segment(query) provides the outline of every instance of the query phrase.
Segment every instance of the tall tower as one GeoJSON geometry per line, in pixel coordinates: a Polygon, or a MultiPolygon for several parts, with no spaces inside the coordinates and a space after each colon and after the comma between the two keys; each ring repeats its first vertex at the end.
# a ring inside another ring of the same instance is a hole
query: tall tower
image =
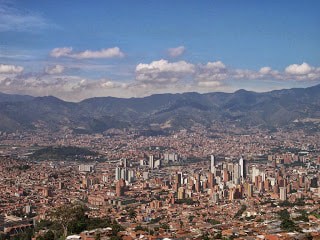
{"type": "Polygon", "coordinates": [[[196,192],[200,192],[201,190],[200,175],[199,173],[196,173],[194,177],[195,179],[195,188],[196,192]]]}
{"type": "Polygon", "coordinates": [[[286,187],[280,187],[280,200],[282,201],[286,201],[287,199],[286,187]]]}
{"type": "Polygon", "coordinates": [[[128,159],[124,158],[123,160],[123,164],[124,168],[127,168],[128,166],[128,159]]]}
{"type": "Polygon", "coordinates": [[[211,155],[210,169],[211,173],[215,174],[215,156],[213,155],[211,155]]]}
{"type": "Polygon", "coordinates": [[[120,180],[121,176],[121,168],[117,166],[115,170],[115,180],[118,180],[116,181],[120,180]]]}
{"type": "Polygon", "coordinates": [[[125,186],[124,181],[125,180],[121,179],[116,183],[116,196],[119,197],[123,196],[124,194],[124,184],[125,186]]]}
{"type": "Polygon", "coordinates": [[[243,158],[242,156],[239,161],[240,173],[240,178],[241,176],[244,180],[246,177],[246,162],[243,158]]]}
{"type": "Polygon", "coordinates": [[[149,167],[150,169],[154,169],[155,165],[155,162],[154,157],[155,156],[151,155],[149,157],[149,167]]]}
{"type": "Polygon", "coordinates": [[[235,184],[239,184],[240,182],[240,167],[238,163],[236,163],[234,164],[233,173],[233,181],[235,184]]]}

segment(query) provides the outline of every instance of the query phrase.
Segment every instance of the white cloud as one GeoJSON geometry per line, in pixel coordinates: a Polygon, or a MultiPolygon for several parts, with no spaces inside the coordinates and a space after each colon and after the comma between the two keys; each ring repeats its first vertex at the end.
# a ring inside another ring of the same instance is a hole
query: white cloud
{"type": "Polygon", "coordinates": [[[205,86],[205,85],[209,86],[210,85],[209,82],[215,82],[224,80],[228,78],[228,70],[224,64],[220,61],[215,61],[217,62],[209,62],[205,65],[200,65],[197,70],[196,77],[196,79],[199,83],[197,84],[199,85],[201,81],[202,82],[206,82],[201,85],[205,86]]]}
{"type": "Polygon", "coordinates": [[[295,64],[289,65],[289,66],[285,68],[285,72],[289,74],[296,75],[304,75],[310,73],[312,71],[312,67],[308,64],[304,62],[300,65],[299,64],[295,64]]]}
{"type": "Polygon", "coordinates": [[[201,81],[203,82],[198,82],[198,86],[200,87],[213,88],[221,87],[223,85],[222,82],[216,81],[201,81]]]}
{"type": "Polygon", "coordinates": [[[72,51],[72,48],[70,47],[64,47],[62,48],[55,48],[51,51],[50,55],[53,57],[56,57],[57,58],[71,55],[72,51]]]}
{"type": "Polygon", "coordinates": [[[154,61],[149,64],[145,64],[141,63],[136,66],[136,80],[146,83],[174,83],[186,77],[191,75],[195,72],[195,68],[193,64],[188,63],[184,61],[180,61],[171,63],[166,60],[162,59],[158,61],[154,61]]]}
{"type": "Polygon", "coordinates": [[[0,64],[0,74],[4,73],[7,74],[12,74],[21,73],[24,69],[23,67],[14,65],[0,64]]]}
{"type": "Polygon", "coordinates": [[[269,67],[262,67],[261,69],[260,67],[259,73],[264,74],[268,74],[272,72],[272,69],[269,67]]]}
{"type": "Polygon", "coordinates": [[[225,69],[226,67],[221,61],[218,61],[214,62],[209,62],[206,64],[206,68],[208,69],[212,69],[216,71],[220,71],[221,69],[225,69]]]}
{"type": "Polygon", "coordinates": [[[183,46],[178,46],[180,47],[173,48],[169,48],[168,50],[168,54],[172,57],[177,57],[182,55],[185,51],[185,47],[183,46]]]}
{"type": "Polygon", "coordinates": [[[56,48],[51,51],[50,55],[57,58],[62,57],[66,57],[78,59],[85,59],[104,58],[119,58],[124,56],[124,53],[117,47],[102,49],[99,51],[95,51],[87,50],[80,52],[74,53],[72,48],[70,47],[65,47],[61,48],[56,48]]]}
{"type": "Polygon", "coordinates": [[[228,77],[232,79],[232,78],[237,79],[251,80],[256,79],[260,79],[264,77],[264,74],[262,74],[259,72],[254,71],[246,69],[236,69],[234,70],[230,70],[230,73],[228,77]]]}
{"type": "Polygon", "coordinates": [[[82,59],[89,58],[106,58],[123,57],[124,55],[124,54],[118,47],[114,47],[114,48],[103,49],[99,51],[93,51],[87,50],[83,52],[80,52],[72,55],[76,58],[82,59]]]}
{"type": "Polygon", "coordinates": [[[15,8],[12,4],[6,4],[6,1],[1,1],[0,4],[0,32],[13,31],[24,32],[33,31],[37,31],[40,29],[46,28],[50,26],[54,26],[53,24],[49,24],[42,16],[36,13],[15,8]]]}
{"type": "Polygon", "coordinates": [[[45,72],[48,74],[60,74],[64,72],[65,68],[64,66],[60,65],[53,65],[55,66],[50,66],[46,67],[45,72]]]}

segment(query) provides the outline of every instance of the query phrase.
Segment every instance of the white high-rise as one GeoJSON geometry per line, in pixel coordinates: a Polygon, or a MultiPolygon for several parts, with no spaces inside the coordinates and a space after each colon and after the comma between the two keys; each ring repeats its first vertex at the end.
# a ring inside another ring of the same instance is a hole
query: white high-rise
{"type": "Polygon", "coordinates": [[[210,169],[211,173],[215,174],[215,156],[213,155],[211,155],[210,169]]]}
{"type": "Polygon", "coordinates": [[[149,167],[150,169],[154,169],[155,167],[155,162],[154,157],[155,156],[151,155],[149,157],[149,167]]]}
{"type": "Polygon", "coordinates": [[[121,179],[121,168],[117,166],[115,170],[115,180],[117,181],[121,179]]]}
{"type": "Polygon", "coordinates": [[[240,177],[244,179],[246,176],[246,162],[243,158],[242,156],[239,161],[240,173],[240,177]]]}
{"type": "Polygon", "coordinates": [[[287,199],[286,187],[280,187],[280,200],[282,201],[286,201],[287,199]]]}

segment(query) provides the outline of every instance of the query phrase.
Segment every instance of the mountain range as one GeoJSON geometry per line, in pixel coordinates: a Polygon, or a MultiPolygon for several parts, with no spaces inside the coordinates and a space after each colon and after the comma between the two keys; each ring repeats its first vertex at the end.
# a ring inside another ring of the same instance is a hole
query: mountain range
{"type": "Polygon", "coordinates": [[[188,129],[193,125],[198,124],[208,127],[214,123],[233,124],[243,127],[279,128],[310,126],[318,132],[320,123],[320,84],[313,87],[286,89],[260,93],[243,90],[239,90],[233,93],[216,92],[201,94],[193,92],[178,94],[158,94],[140,98],[126,98],[104,97],[90,98],[77,103],[64,101],[53,96],[41,97],[35,97],[24,95],[13,95],[0,93],[0,131],[12,132],[18,130],[25,130],[46,129],[54,131],[66,129],[81,133],[100,133],[112,128],[158,129],[164,130],[188,129]]]}

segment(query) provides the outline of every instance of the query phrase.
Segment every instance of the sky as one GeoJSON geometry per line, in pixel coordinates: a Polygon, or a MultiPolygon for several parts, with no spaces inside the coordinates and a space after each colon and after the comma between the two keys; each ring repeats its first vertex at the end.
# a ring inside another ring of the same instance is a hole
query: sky
{"type": "Polygon", "coordinates": [[[285,88],[313,86],[320,83],[320,0],[260,0],[204,0],[200,1],[182,0],[133,0],[121,1],[47,0],[0,0],[0,92],[41,96],[51,95],[70,101],[79,101],[86,98],[103,96],[126,97],[141,97],[159,93],[204,92],[214,92],[218,91],[231,92],[241,89],[259,92],[285,88]]]}

